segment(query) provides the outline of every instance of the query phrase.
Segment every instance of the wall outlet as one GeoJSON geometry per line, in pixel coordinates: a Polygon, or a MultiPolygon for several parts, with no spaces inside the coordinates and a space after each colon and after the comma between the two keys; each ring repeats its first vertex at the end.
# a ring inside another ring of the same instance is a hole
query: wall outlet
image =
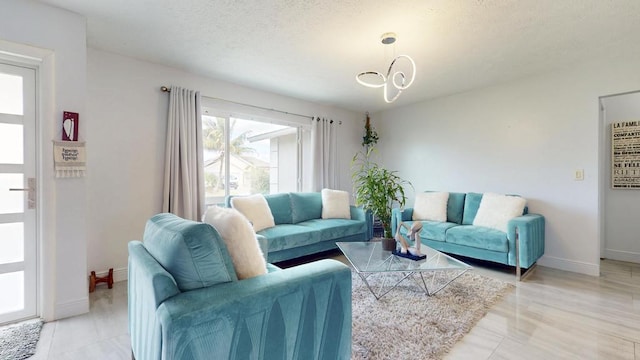
{"type": "Polygon", "coordinates": [[[575,170],[574,179],[576,181],[583,181],[584,179],[584,170],[582,169],[577,169],[575,170]]]}

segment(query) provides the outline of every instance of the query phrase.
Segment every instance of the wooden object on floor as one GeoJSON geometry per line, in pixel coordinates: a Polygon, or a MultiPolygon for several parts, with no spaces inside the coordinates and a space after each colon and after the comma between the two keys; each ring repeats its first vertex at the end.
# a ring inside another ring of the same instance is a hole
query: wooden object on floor
{"type": "Polygon", "coordinates": [[[89,290],[90,293],[95,291],[96,284],[99,283],[104,282],[108,284],[108,288],[111,289],[113,286],[113,268],[110,268],[108,273],[109,274],[103,277],[97,277],[95,271],[91,271],[90,279],[89,290]]]}

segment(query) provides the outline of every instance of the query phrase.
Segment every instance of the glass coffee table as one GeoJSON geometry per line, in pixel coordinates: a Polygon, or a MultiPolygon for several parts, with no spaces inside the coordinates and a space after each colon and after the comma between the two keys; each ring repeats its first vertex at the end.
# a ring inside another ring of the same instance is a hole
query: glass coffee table
{"type": "Polygon", "coordinates": [[[463,274],[473,268],[465,263],[424,245],[421,246],[421,252],[427,255],[426,259],[416,261],[394,255],[389,251],[383,250],[381,242],[377,241],[369,242],[336,242],[337,245],[351,264],[353,268],[376,298],[379,299],[408,279],[412,279],[428,296],[432,296],[463,274]],[[375,281],[370,281],[372,276],[376,277],[375,281]]]}

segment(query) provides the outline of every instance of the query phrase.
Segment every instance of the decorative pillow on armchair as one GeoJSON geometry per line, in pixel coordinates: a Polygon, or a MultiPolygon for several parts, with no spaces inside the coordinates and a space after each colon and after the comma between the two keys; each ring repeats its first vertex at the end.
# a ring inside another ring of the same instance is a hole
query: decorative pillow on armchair
{"type": "Polygon", "coordinates": [[[447,220],[447,207],[449,196],[449,192],[425,192],[416,194],[416,197],[413,209],[412,220],[416,221],[419,220],[424,220],[446,222],[447,220]]]}
{"type": "Polygon", "coordinates": [[[246,217],[236,210],[232,208],[225,208],[214,206],[208,208],[203,218],[203,222],[210,224],[217,230],[225,243],[235,269],[238,279],[244,279],[260,275],[267,273],[265,260],[255,235],[254,231],[246,217]]]}
{"type": "Polygon", "coordinates": [[[264,195],[260,194],[256,194],[254,195],[233,197],[230,202],[232,207],[237,210],[249,220],[255,232],[275,226],[275,221],[264,195]]]}
{"type": "Polygon", "coordinates": [[[351,219],[350,211],[349,194],[348,192],[339,190],[324,189],[321,191],[322,203],[322,219],[338,218],[351,219]]]}
{"type": "Polygon", "coordinates": [[[510,219],[522,215],[526,204],[526,199],[518,196],[503,195],[492,193],[484,193],[474,220],[472,225],[483,226],[496,229],[507,233],[507,224],[510,219]]]}

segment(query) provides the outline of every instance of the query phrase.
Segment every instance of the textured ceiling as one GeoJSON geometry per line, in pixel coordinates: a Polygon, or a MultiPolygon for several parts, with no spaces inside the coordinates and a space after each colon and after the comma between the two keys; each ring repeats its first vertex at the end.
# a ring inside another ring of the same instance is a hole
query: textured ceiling
{"type": "Polygon", "coordinates": [[[89,46],[187,70],[202,75],[297,98],[358,111],[376,111],[550,71],[595,58],[640,55],[640,0],[520,0],[516,1],[428,0],[393,1],[369,0],[254,0],[42,0],[40,1],[86,15],[89,46]],[[414,85],[403,93],[391,106],[383,102],[381,89],[370,89],[357,84],[354,77],[358,72],[373,70],[384,72],[394,53],[412,55],[417,65],[417,75],[414,85]],[[397,32],[399,38],[394,47],[380,44],[380,35],[389,31],[397,32]]]}

